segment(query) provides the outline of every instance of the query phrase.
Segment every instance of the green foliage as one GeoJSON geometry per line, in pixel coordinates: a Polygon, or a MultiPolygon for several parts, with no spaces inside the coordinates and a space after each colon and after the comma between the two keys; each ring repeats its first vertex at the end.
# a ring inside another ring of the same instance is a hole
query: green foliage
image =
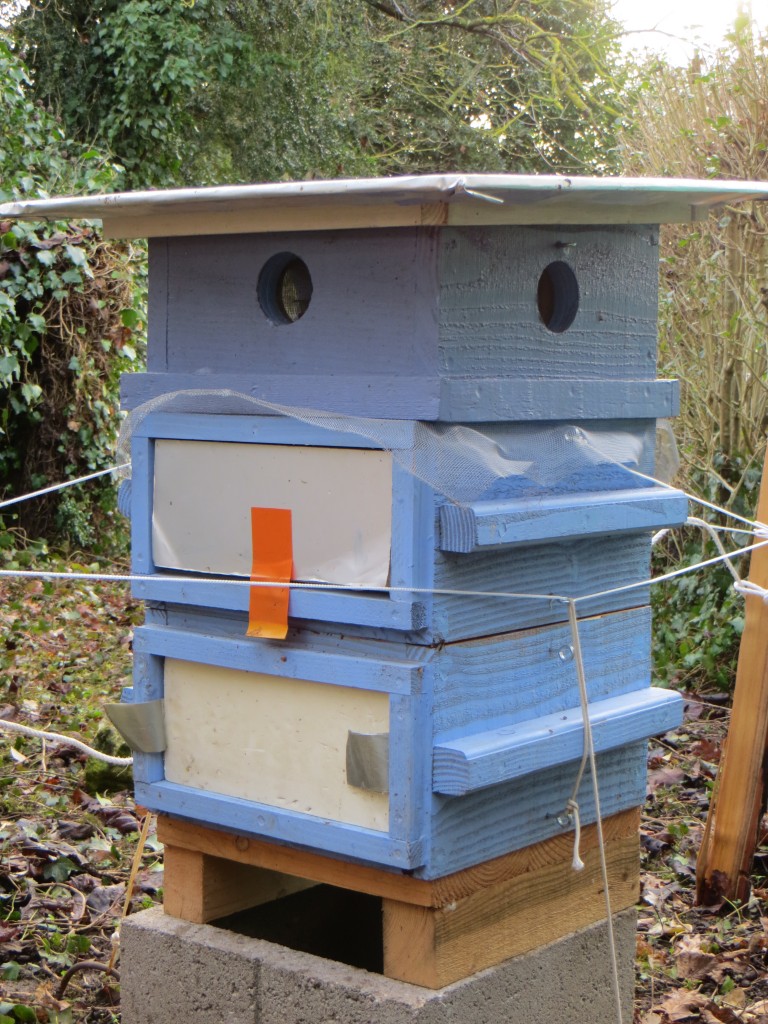
{"type": "MultiPolygon", "coordinates": [[[[730,690],[733,685],[741,635],[744,627],[744,598],[733,589],[733,578],[725,565],[718,565],[694,571],[653,587],[652,598],[654,621],[654,677],[662,685],[697,690],[730,690]]],[[[700,528],[689,526],[669,536],[654,554],[655,575],[691,566],[720,554],[714,543],[700,528]]],[[[754,516],[761,471],[753,465],[746,467],[738,458],[729,468],[738,473],[741,482],[738,492],[731,496],[730,507],[736,514],[749,518],[754,516]]],[[[723,502],[722,472],[725,468],[722,457],[717,467],[719,474],[695,473],[691,483],[692,492],[713,503],[723,502]]],[[[726,549],[751,543],[749,534],[737,534],[731,539],[726,533],[722,538],[726,549]]],[[[692,513],[708,521],[721,523],[723,519],[710,512],[693,508],[692,513]]],[[[748,555],[734,561],[737,572],[744,578],[748,568],[748,555]]]]}
{"type": "Polygon", "coordinates": [[[47,0],[33,3],[15,23],[15,32],[25,47],[36,82],[38,96],[55,109],[72,135],[120,156],[132,184],[159,185],[183,178],[185,166],[196,146],[197,118],[206,104],[206,93],[212,79],[221,83],[241,69],[239,56],[244,46],[228,14],[225,0],[199,0],[195,3],[166,0],[47,0]]]}
{"type": "Polygon", "coordinates": [[[131,186],[264,180],[450,170],[535,170],[609,167],[623,78],[618,55],[618,25],[609,18],[606,0],[517,0],[500,4],[492,0],[466,0],[437,6],[429,0],[394,4],[369,0],[264,0],[257,5],[244,0],[34,0],[13,29],[29,55],[37,96],[60,114],[70,134],[111,150],[126,168],[131,186]]]}
{"type": "MultiPolygon", "coordinates": [[[[0,221],[0,491],[21,493],[112,464],[118,409],[117,387],[120,371],[132,367],[141,356],[142,296],[131,275],[138,256],[127,247],[104,242],[93,225],[0,221]]],[[[74,192],[102,191],[120,183],[119,170],[99,153],[67,140],[57,120],[29,98],[29,79],[23,63],[5,40],[0,36],[0,177],[3,199],[34,197],[53,191],[74,192]]],[[[81,520],[78,529],[69,530],[75,519],[75,497],[67,496],[56,513],[58,498],[18,506],[11,518],[33,533],[44,533],[55,525],[81,544],[92,524],[81,520]]],[[[143,280],[139,265],[138,284],[143,280]]]]}
{"type": "MultiPolygon", "coordinates": [[[[678,429],[684,463],[693,470],[714,472],[721,453],[734,460],[745,454],[759,462],[765,447],[765,430],[768,419],[768,337],[766,330],[765,264],[768,257],[768,219],[762,202],[727,207],[694,227],[670,225],[662,231],[662,268],[660,318],[661,371],[682,380],[682,406],[678,429]]],[[[768,155],[763,112],[768,108],[768,37],[753,31],[748,19],[741,19],[719,52],[697,57],[683,70],[655,62],[643,70],[632,121],[623,129],[622,146],[625,173],[694,178],[720,177],[746,181],[764,180],[768,174],[768,155]]],[[[731,478],[727,470],[720,478],[731,478]]]]}

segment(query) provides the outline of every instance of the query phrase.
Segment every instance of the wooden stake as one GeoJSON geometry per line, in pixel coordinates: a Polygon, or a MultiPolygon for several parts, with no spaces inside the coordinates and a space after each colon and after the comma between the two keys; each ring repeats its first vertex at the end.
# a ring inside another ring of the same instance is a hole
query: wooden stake
{"type": "MultiPolygon", "coordinates": [[[[765,807],[766,793],[765,769],[768,764],[768,606],[759,595],[746,594],[745,630],[741,640],[731,721],[712,798],[697,865],[697,900],[698,904],[713,905],[729,899],[747,900],[751,885],[750,875],[760,821],[765,807]]],[[[768,588],[768,546],[752,551],[749,580],[763,588],[768,588]]],[[[756,518],[763,523],[768,522],[768,451],[764,467],[756,518]]]]}

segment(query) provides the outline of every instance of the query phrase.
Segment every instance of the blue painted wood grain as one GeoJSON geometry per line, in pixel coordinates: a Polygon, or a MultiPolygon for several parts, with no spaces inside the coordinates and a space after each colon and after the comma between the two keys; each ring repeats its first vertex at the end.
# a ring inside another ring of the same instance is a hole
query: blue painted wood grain
{"type": "MultiPolygon", "coordinates": [[[[387,594],[370,594],[354,591],[292,589],[289,598],[289,619],[294,620],[320,621],[341,626],[353,625],[414,634],[426,628],[428,595],[413,596],[410,601],[392,600],[387,594]]],[[[132,584],[132,592],[135,597],[148,601],[161,601],[247,613],[249,605],[249,588],[238,581],[203,582],[191,574],[174,574],[165,570],[155,579],[137,581],[132,584]]]]}
{"type": "Polygon", "coordinates": [[[168,372],[167,333],[168,305],[169,247],[167,239],[152,239],[148,245],[148,303],[147,310],[148,326],[147,369],[151,372],[168,372]]]}
{"type": "Polygon", "coordinates": [[[136,629],[134,636],[134,650],[171,658],[240,670],[383,692],[408,694],[419,691],[423,669],[417,661],[397,660],[397,652],[370,643],[365,651],[353,642],[336,650],[302,642],[300,637],[290,637],[285,641],[273,641],[243,637],[238,639],[229,637],[153,625],[146,625],[136,629]]]}
{"type": "MultiPolygon", "coordinates": [[[[519,724],[468,735],[436,746],[433,752],[433,788],[436,793],[458,796],[580,758],[585,742],[582,709],[577,707],[539,717],[519,724]]],[[[594,750],[601,752],[664,732],[681,725],[683,702],[678,692],[648,688],[591,703],[589,710],[594,750]]]]}
{"type": "Polygon", "coordinates": [[[654,531],[684,523],[688,514],[687,497],[680,492],[659,487],[646,487],[629,490],[568,494],[515,500],[477,501],[461,506],[445,504],[440,509],[440,550],[467,553],[486,547],[498,547],[510,544],[527,544],[564,538],[632,531],[654,531]]]}
{"type": "Polygon", "coordinates": [[[164,781],[147,784],[139,783],[136,787],[136,801],[157,813],[169,813],[195,822],[217,826],[243,834],[269,838],[285,843],[341,855],[362,861],[411,869],[424,862],[423,845],[392,838],[389,834],[294,812],[246,800],[198,790],[164,781]]]}
{"type": "MultiPolygon", "coordinates": [[[[578,761],[558,765],[532,776],[509,781],[462,797],[433,796],[426,866],[414,872],[417,877],[436,878],[544,840],[571,829],[573,824],[562,826],[557,819],[564,811],[575,780],[578,761]]],[[[601,808],[604,817],[642,805],[645,799],[646,777],[646,743],[642,741],[598,755],[597,761],[601,808]]],[[[578,794],[582,826],[594,822],[595,814],[590,775],[586,773],[578,794]]]]}
{"type": "MultiPolygon", "coordinates": [[[[642,580],[649,573],[649,538],[626,537],[619,547],[613,538],[605,537],[607,548],[580,538],[568,545],[536,546],[523,552],[497,551],[490,557],[480,551],[458,557],[434,550],[435,503],[441,516],[460,515],[464,508],[451,511],[442,499],[433,497],[427,485],[411,477],[397,461],[393,471],[393,520],[392,585],[425,589],[389,595],[339,591],[292,590],[289,605],[290,619],[337,624],[339,628],[361,628],[382,639],[392,639],[395,631],[414,642],[433,643],[563,620],[564,606],[556,602],[476,596],[428,595],[431,587],[452,590],[547,593],[576,596],[642,580]]],[[[133,503],[134,569],[145,574],[156,571],[148,553],[151,543],[151,436],[258,443],[308,443],[341,444],[354,439],[359,447],[368,443],[356,435],[338,434],[284,417],[259,417],[164,413],[151,413],[140,426],[133,441],[136,454],[133,503]]],[[[134,595],[150,600],[245,612],[248,606],[248,587],[226,581],[204,582],[191,573],[162,572],[162,578],[134,583],[134,595]]],[[[626,487],[627,473],[618,466],[600,465],[577,471],[542,490],[541,484],[523,477],[497,482],[492,491],[499,496],[509,490],[530,500],[548,501],[556,493],[566,503],[569,487],[626,487]]],[[[625,422],[584,423],[585,430],[620,430],[644,444],[643,472],[652,469],[653,423],[633,420],[625,422]]],[[[644,589],[590,602],[585,611],[602,611],[648,600],[644,589]]],[[[513,426],[497,425],[489,435],[502,445],[530,435],[513,426]]],[[[398,435],[409,436],[399,424],[398,435]]]]}
{"type": "Polygon", "coordinates": [[[424,753],[430,742],[430,714],[431,700],[428,692],[412,696],[392,695],[390,699],[389,780],[389,829],[392,836],[422,848],[431,790],[430,766],[424,753]]]}
{"type": "MultiPolygon", "coordinates": [[[[234,399],[234,406],[240,413],[226,413],[226,407],[231,400],[224,397],[199,395],[182,399],[200,407],[196,412],[157,411],[148,413],[134,427],[133,436],[146,438],[296,445],[327,447],[377,448],[375,441],[352,431],[345,431],[323,426],[286,415],[275,415],[272,411],[259,413],[256,405],[244,414],[242,401],[234,399]]],[[[395,439],[401,443],[388,445],[395,448],[412,446],[416,423],[401,421],[394,425],[382,422],[382,437],[386,442],[395,439]]],[[[364,427],[376,426],[366,419],[364,427]]]]}
{"type": "Polygon", "coordinates": [[[365,377],[339,373],[330,378],[308,376],[212,372],[188,373],[146,373],[123,374],[120,387],[122,409],[132,410],[149,401],[174,392],[216,389],[226,389],[264,401],[354,416],[448,422],[534,422],[564,420],[601,420],[622,418],[665,418],[679,414],[679,387],[677,381],[546,379],[509,377],[468,379],[455,377],[439,380],[401,375],[365,377]]]}
{"type": "MultiPolygon", "coordinates": [[[[512,725],[545,715],[562,712],[580,705],[571,634],[567,624],[444,645],[435,663],[433,721],[435,745],[475,732],[512,725]]],[[[650,651],[651,621],[649,608],[636,608],[580,621],[579,628],[590,701],[597,701],[643,689],[650,685],[650,651]]]]}
{"type": "Polygon", "coordinates": [[[501,421],[526,422],[549,420],[593,420],[627,418],[666,418],[678,415],[680,406],[678,382],[673,380],[616,380],[515,378],[449,378],[441,381],[439,411],[437,416],[423,416],[419,418],[455,422],[474,422],[501,421]]]}
{"type": "Polygon", "coordinates": [[[448,228],[440,235],[440,375],[487,378],[653,380],[656,372],[656,328],[658,277],[658,229],[654,227],[535,227],[515,228],[497,226],[480,228],[448,228]],[[539,278],[547,266],[556,261],[568,263],[578,283],[578,312],[572,327],[560,334],[547,329],[540,315],[537,300],[539,278]]]}
{"type": "Polygon", "coordinates": [[[167,301],[164,318],[152,318],[149,328],[149,349],[165,344],[170,372],[218,371],[239,374],[309,374],[326,379],[351,372],[360,377],[391,375],[393,366],[405,377],[425,376],[437,356],[437,228],[374,229],[175,238],[160,243],[167,251],[166,281],[167,301]],[[256,288],[262,267],[274,254],[289,251],[305,262],[312,280],[312,298],[304,315],[294,323],[276,326],[261,309],[256,288]]]}
{"type": "MultiPolygon", "coordinates": [[[[441,553],[436,556],[434,583],[437,588],[470,592],[462,596],[435,594],[430,632],[434,639],[450,640],[503,632],[505,628],[525,629],[562,621],[567,618],[567,605],[554,599],[546,601],[531,598],[475,596],[479,591],[550,594],[578,597],[644,581],[649,578],[651,545],[648,535],[632,534],[547,543],[515,548],[479,551],[469,555],[441,553]]],[[[578,613],[585,616],[649,603],[649,587],[641,586],[636,589],[582,601],[578,613]]]]}
{"type": "Polygon", "coordinates": [[[140,437],[132,438],[131,449],[132,475],[131,480],[131,560],[133,574],[152,574],[155,570],[152,554],[152,536],[151,531],[154,483],[154,446],[150,440],[140,437]]]}

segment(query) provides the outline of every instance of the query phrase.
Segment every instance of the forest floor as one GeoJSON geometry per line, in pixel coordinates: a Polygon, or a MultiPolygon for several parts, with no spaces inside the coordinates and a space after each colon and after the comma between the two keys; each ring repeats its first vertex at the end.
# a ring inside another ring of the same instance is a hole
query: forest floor
{"type": "MultiPolygon", "coordinates": [[[[121,915],[158,903],[162,892],[162,851],[152,829],[138,859],[136,879],[130,895],[126,894],[144,812],[133,804],[128,770],[107,769],[92,759],[54,743],[0,733],[0,1024],[20,1022],[106,1024],[119,1021],[119,963],[117,937],[121,915]]],[[[704,909],[694,906],[695,860],[728,721],[728,705],[718,698],[711,704],[689,693],[684,727],[649,746],[648,799],[641,834],[643,868],[639,910],[635,1024],[668,1024],[683,1021],[729,1024],[768,1024],[768,847],[758,849],[751,898],[747,904],[704,909]]],[[[0,582],[0,718],[76,736],[116,753],[117,735],[105,725],[102,704],[117,700],[130,675],[132,629],[142,614],[121,584],[77,584],[17,580],[0,582]]],[[[82,571],[96,571],[98,566],[80,565],[82,571]]]]}

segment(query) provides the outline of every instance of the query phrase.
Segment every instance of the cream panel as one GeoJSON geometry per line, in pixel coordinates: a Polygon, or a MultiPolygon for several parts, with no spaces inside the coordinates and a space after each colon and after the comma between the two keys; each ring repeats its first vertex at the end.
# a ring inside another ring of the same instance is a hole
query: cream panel
{"type": "Polygon", "coordinates": [[[252,563],[250,507],[291,508],[293,524],[294,578],[362,586],[386,586],[388,579],[391,540],[392,458],[390,452],[350,449],[197,441],[159,440],[155,443],[153,556],[156,566],[227,575],[250,576],[252,563]]]}
{"type": "Polygon", "coordinates": [[[389,698],[386,694],[208,666],[171,659],[165,659],[165,705],[166,727],[165,778],[171,782],[385,832],[388,828],[388,796],[349,787],[346,782],[346,745],[348,732],[377,733],[389,732],[389,698]]]}

